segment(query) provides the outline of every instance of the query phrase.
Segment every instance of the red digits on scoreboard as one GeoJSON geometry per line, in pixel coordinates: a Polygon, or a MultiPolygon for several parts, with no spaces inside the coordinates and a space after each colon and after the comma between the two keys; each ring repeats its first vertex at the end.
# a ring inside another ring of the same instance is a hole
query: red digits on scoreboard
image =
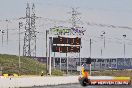
{"type": "Polygon", "coordinates": [[[76,45],[79,45],[79,38],[77,36],[76,41],[76,45]]]}

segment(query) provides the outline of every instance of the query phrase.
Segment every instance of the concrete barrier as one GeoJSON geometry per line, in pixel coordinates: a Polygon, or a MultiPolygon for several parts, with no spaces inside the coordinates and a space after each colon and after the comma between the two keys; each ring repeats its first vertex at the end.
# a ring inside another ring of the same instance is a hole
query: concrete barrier
{"type": "Polygon", "coordinates": [[[0,88],[7,88],[11,87],[9,88],[20,87],[25,87],[40,86],[52,85],[67,84],[78,83],[78,76],[60,76],[54,77],[50,76],[46,77],[48,76],[41,76],[43,77],[37,76],[39,77],[15,77],[9,78],[11,77],[5,78],[0,78],[0,88]]]}

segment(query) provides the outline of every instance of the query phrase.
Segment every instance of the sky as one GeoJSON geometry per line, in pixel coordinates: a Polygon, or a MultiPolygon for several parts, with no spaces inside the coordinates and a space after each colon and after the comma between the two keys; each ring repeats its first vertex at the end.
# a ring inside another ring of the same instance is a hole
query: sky
{"type": "MultiPolygon", "coordinates": [[[[24,23],[26,22],[23,20],[18,20],[18,18],[23,17],[25,17],[26,7],[26,3],[30,3],[31,7],[33,2],[35,5],[36,16],[41,17],[42,17],[42,19],[37,19],[36,22],[36,30],[41,33],[37,33],[37,56],[45,56],[45,30],[47,30],[55,26],[71,26],[71,24],[69,21],[72,15],[68,13],[71,12],[71,8],[77,8],[78,13],[82,13],[77,17],[79,17],[81,21],[78,25],[83,26],[86,31],[84,36],[82,36],[82,48],[80,54],[81,57],[88,57],[90,56],[89,47],[89,43],[90,37],[92,40],[92,52],[91,57],[102,57],[109,58],[116,57],[121,58],[119,57],[124,57],[124,41],[125,41],[125,57],[132,57],[132,30],[130,29],[122,28],[118,28],[120,26],[125,26],[132,27],[132,16],[131,18],[132,10],[132,0],[0,0],[0,30],[4,30],[5,32],[4,37],[3,35],[4,40],[3,45],[2,47],[2,35],[0,31],[0,53],[7,54],[11,54],[18,55],[18,22],[22,21],[24,23]],[[4,20],[8,19],[9,20],[8,24],[9,32],[9,40],[7,45],[6,36],[7,22],[4,20]],[[106,33],[105,37],[106,45],[104,49],[103,45],[103,40],[101,40],[100,36],[104,31],[106,33]],[[117,28],[96,26],[96,24],[114,25],[118,27],[117,28]],[[125,33],[126,37],[125,40],[124,40],[123,36],[125,33]],[[86,25],[87,22],[91,23],[91,25],[86,25]],[[47,18],[51,20],[44,20],[43,18],[47,18]],[[102,50],[102,56],[101,53],[101,48],[102,50]],[[59,22],[61,21],[66,21],[64,22],[59,22]]],[[[22,52],[24,33],[22,33],[21,36],[21,54],[22,56],[22,52]]],[[[78,54],[70,53],[67,55],[70,57],[78,57],[78,54]]],[[[65,54],[62,54],[56,53],[56,56],[65,56],[65,54]]],[[[24,31],[24,26],[21,30],[21,32],[25,32],[24,31]]]]}

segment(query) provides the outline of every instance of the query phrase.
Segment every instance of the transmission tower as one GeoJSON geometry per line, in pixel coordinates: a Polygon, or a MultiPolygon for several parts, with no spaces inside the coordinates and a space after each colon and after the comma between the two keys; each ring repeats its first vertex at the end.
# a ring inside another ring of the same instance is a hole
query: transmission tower
{"type": "Polygon", "coordinates": [[[30,56],[35,57],[36,57],[36,33],[35,29],[36,31],[35,22],[35,6],[33,3],[32,9],[30,12],[30,7],[28,3],[27,2],[26,12],[26,16],[25,20],[26,18],[25,32],[24,41],[23,52],[23,56],[27,56],[32,57],[30,56]],[[32,14],[31,12],[32,10],[32,14]]]}
{"type": "Polygon", "coordinates": [[[31,56],[32,54],[35,58],[36,56],[36,33],[35,20],[35,16],[36,18],[35,13],[35,5],[33,3],[32,9],[31,22],[31,46],[32,44],[31,49],[31,56]]]}
{"type": "Polygon", "coordinates": [[[72,18],[71,16],[72,23],[72,27],[74,27],[72,28],[77,27],[77,21],[81,20],[78,18],[78,16],[80,13],[75,10],[77,9],[73,8],[72,9],[72,14],[71,12],[72,18]]]}

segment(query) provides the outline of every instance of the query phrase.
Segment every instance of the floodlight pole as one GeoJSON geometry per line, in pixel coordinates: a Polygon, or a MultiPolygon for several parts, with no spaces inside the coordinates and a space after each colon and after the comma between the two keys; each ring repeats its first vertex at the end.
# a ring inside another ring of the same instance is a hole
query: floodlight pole
{"type": "Polygon", "coordinates": [[[125,42],[126,35],[123,35],[124,39],[124,60],[125,58],[125,52],[126,54],[125,50],[126,51],[125,47],[126,49],[125,42]]]}
{"type": "MultiPolygon", "coordinates": [[[[91,57],[91,38],[90,40],[90,59],[91,57]]],[[[91,74],[91,62],[90,64],[90,76],[91,74]]]]}
{"type": "MultiPolygon", "coordinates": [[[[101,43],[101,58],[102,58],[100,62],[100,69],[102,72],[102,65],[103,53],[103,48],[101,43]]],[[[103,34],[99,36],[101,36],[101,42],[103,38],[103,34]]]]}

